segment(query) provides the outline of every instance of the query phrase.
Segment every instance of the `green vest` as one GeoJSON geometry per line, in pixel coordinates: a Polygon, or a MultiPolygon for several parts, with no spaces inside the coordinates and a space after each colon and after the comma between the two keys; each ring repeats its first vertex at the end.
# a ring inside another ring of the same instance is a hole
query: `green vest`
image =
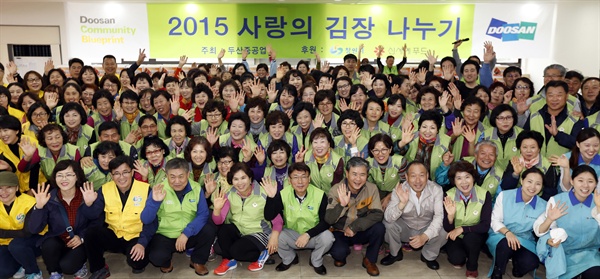
{"type": "Polygon", "coordinates": [[[138,123],[139,120],[143,113],[139,112],[138,113],[131,125],[128,120],[124,115],[120,122],[120,130],[121,140],[125,140],[125,139],[130,133],[130,132],[139,128],[138,123]]]}
{"type": "Polygon", "coordinates": [[[386,66],[388,65],[384,65],[382,73],[386,75],[392,74],[394,75],[398,75],[398,70],[396,66],[394,65],[391,67],[386,66]]]}
{"type": "MultiPolygon", "coordinates": [[[[96,133],[96,137],[97,139],[101,138],[99,136],[98,129],[101,124],[105,122],[104,117],[103,117],[97,112],[91,112],[93,113],[89,116],[93,119],[94,123],[94,129],[96,133]]],[[[116,118],[116,114],[113,109],[111,119],[115,119],[116,118]]]]}
{"type": "Polygon", "coordinates": [[[158,221],[158,228],[157,233],[169,238],[176,238],[180,236],[183,231],[187,226],[196,216],[198,204],[200,201],[201,188],[199,184],[193,181],[189,181],[191,187],[191,191],[184,195],[182,202],[180,202],[173,188],[169,185],[166,179],[163,184],[166,195],[165,199],[163,200],[157,213],[158,221]]]}
{"type": "MultiPolygon", "coordinates": [[[[271,181],[277,181],[276,178],[275,166],[271,166],[266,168],[265,169],[263,176],[264,177],[269,177],[273,180],[271,181]]],[[[283,183],[283,188],[291,188],[291,185],[289,177],[286,172],[286,176],[283,183]]]]}
{"type": "MultiPolygon", "coordinates": [[[[258,140],[257,144],[260,143],[261,145],[265,150],[265,152],[272,142],[273,141],[273,137],[267,132],[260,134],[258,140]]],[[[287,131],[287,133],[286,131],[281,139],[287,142],[292,150],[293,153],[293,146],[294,140],[298,146],[299,142],[295,135],[287,131]]],[[[288,159],[288,163],[291,164],[294,156],[294,154],[291,154],[288,159]]],[[[270,158],[267,156],[266,161],[267,159],[267,165],[271,164],[270,158]]],[[[298,148],[300,148],[299,145],[298,148]]]]}
{"type": "MultiPolygon", "coordinates": [[[[432,153],[430,157],[430,168],[429,172],[430,176],[434,175],[436,170],[442,162],[442,157],[448,150],[449,152],[450,137],[444,134],[439,133],[433,147],[432,153]]],[[[405,157],[409,162],[415,159],[419,143],[418,134],[416,134],[414,139],[409,145],[408,150],[405,157]]]]}
{"type": "Polygon", "coordinates": [[[168,161],[173,158],[184,158],[184,153],[187,145],[189,141],[189,137],[184,139],[183,147],[179,154],[177,154],[177,151],[175,147],[174,149],[175,143],[173,143],[172,138],[166,138],[168,139],[163,139],[163,142],[168,146],[169,150],[169,155],[165,157],[165,161],[168,161]]]}
{"type": "Polygon", "coordinates": [[[504,149],[501,141],[498,136],[498,132],[497,128],[487,128],[484,132],[484,139],[495,143],[497,147],[497,152],[496,165],[501,169],[505,170],[513,157],[519,156],[520,152],[516,144],[516,139],[519,134],[523,129],[515,125],[513,128],[513,135],[507,139],[504,149]]]}
{"type": "Polygon", "coordinates": [[[368,140],[373,136],[377,134],[384,134],[389,135],[390,127],[391,126],[387,123],[382,121],[378,121],[372,131],[369,129],[366,118],[365,120],[364,118],[364,125],[360,132],[361,136],[362,137],[366,138],[368,140]]]}
{"type": "MultiPolygon", "coordinates": [[[[78,135],[78,139],[76,143],[75,144],[78,148],[81,155],[82,155],[82,157],[90,143],[89,142],[95,132],[93,128],[87,125],[82,125],[80,128],[78,135]]],[[[63,131],[67,132],[67,127],[63,125],[59,125],[65,130],[63,131]]]]}
{"type": "MultiPolygon", "coordinates": [[[[164,120],[161,115],[160,120],[159,117],[159,113],[157,112],[153,115],[157,121],[157,126],[158,134],[159,138],[164,139],[166,139],[167,138],[166,133],[167,121],[164,120]]],[[[181,109],[179,109],[176,115],[183,115],[185,112],[185,110],[181,109]]]]}
{"type": "MultiPolygon", "coordinates": [[[[302,128],[298,125],[291,127],[289,131],[296,136],[298,144],[298,148],[300,149],[304,146],[307,150],[310,146],[310,141],[309,143],[310,134],[314,131],[315,127],[311,122],[311,124],[308,131],[306,135],[306,137],[304,137],[302,132],[302,128]]],[[[324,124],[321,126],[325,128],[324,124]]]]}
{"type": "MultiPolygon", "coordinates": [[[[457,160],[461,159],[464,156],[461,156],[462,151],[464,143],[464,139],[465,140],[463,135],[459,135],[461,136],[457,137],[453,145],[452,150],[454,157],[457,160]]],[[[475,139],[476,142],[484,131],[485,127],[484,126],[481,122],[478,122],[477,127],[475,139]]]]}
{"type": "Polygon", "coordinates": [[[280,193],[284,207],[283,212],[285,228],[290,229],[302,234],[315,227],[319,222],[319,210],[322,199],[325,193],[321,190],[310,184],[307,189],[306,196],[301,204],[295,196],[295,190],[291,187],[285,187],[280,193]]]}
{"type": "MultiPolygon", "coordinates": [[[[215,169],[216,171],[216,163],[214,159],[213,160],[204,164],[204,167],[201,174],[200,175],[198,181],[194,180],[194,172],[192,171],[189,172],[189,179],[193,181],[196,181],[200,186],[204,187],[204,180],[207,174],[212,173],[215,169]]],[[[192,166],[190,162],[189,167],[189,169],[192,170],[192,166]]],[[[216,179],[217,178],[213,176],[213,178],[215,178],[216,179]]]]}
{"type": "MultiPolygon", "coordinates": [[[[566,153],[571,150],[558,144],[552,136],[550,139],[545,139],[540,152],[543,156],[548,157],[552,155],[559,156],[566,153]]],[[[543,117],[541,115],[539,111],[534,113],[530,116],[530,129],[541,133],[545,138],[545,133],[546,129],[544,123],[543,117]]],[[[558,126],[558,131],[570,134],[574,125],[578,121],[573,115],[568,115],[566,119],[558,126]]]]}
{"type": "Polygon", "coordinates": [[[93,184],[94,190],[98,190],[101,186],[108,182],[112,181],[112,177],[110,173],[105,174],[101,171],[100,171],[98,167],[95,163],[93,167],[85,167],[83,170],[85,175],[88,182],[92,182],[93,184]]]}
{"type": "MultiPolygon", "coordinates": [[[[128,143],[123,141],[119,141],[119,145],[126,156],[130,156],[131,147],[132,145],[128,143]]],[[[100,142],[101,141],[97,141],[89,146],[90,150],[90,156],[93,157],[93,152],[100,142]]],[[[143,138],[142,140],[139,141],[143,141],[143,138]]]]}
{"type": "MultiPolygon", "coordinates": [[[[406,114],[403,112],[395,121],[392,125],[389,126],[389,134],[392,139],[393,143],[394,142],[398,140],[401,140],[402,134],[402,130],[401,123],[403,118],[406,114]]],[[[388,123],[389,113],[385,113],[382,119],[383,123],[388,123]]]]}
{"type": "MultiPolygon", "coordinates": [[[[532,114],[538,112],[545,104],[546,106],[546,97],[541,94],[537,95],[536,95],[531,98],[531,104],[529,108],[529,110],[532,114]]],[[[567,110],[568,112],[572,112],[577,102],[578,101],[576,97],[569,94],[566,95],[568,95],[567,102],[567,110]]]]}
{"type": "Polygon", "coordinates": [[[593,113],[595,114],[586,117],[588,121],[588,125],[590,128],[594,128],[599,131],[600,131],[600,112],[593,113]]]}
{"type": "Polygon", "coordinates": [[[41,146],[38,146],[38,153],[40,157],[40,168],[45,177],[49,179],[50,178],[55,167],[58,162],[65,160],[75,160],[77,151],[78,151],[78,147],[74,145],[69,144],[65,144],[61,148],[60,152],[58,156],[55,160],[50,150],[41,146]]]}
{"type": "Polygon", "coordinates": [[[388,160],[387,165],[383,166],[379,165],[375,159],[371,157],[367,159],[371,167],[369,171],[368,181],[373,183],[377,186],[380,191],[391,192],[397,185],[401,178],[398,174],[399,171],[402,166],[404,159],[404,157],[400,155],[392,155],[388,160]],[[383,176],[381,170],[383,168],[385,169],[385,173],[383,176]]]}
{"type": "Polygon", "coordinates": [[[236,189],[233,186],[227,194],[227,198],[230,203],[230,208],[226,219],[226,223],[235,225],[243,236],[255,233],[262,233],[260,232],[271,234],[270,222],[264,221],[264,208],[267,196],[261,186],[253,182],[252,186],[253,188],[251,194],[244,201],[239,195],[236,189]]]}
{"type": "Polygon", "coordinates": [[[151,165],[150,164],[147,160],[139,160],[142,162],[142,166],[148,169],[148,184],[152,187],[160,183],[168,181],[166,179],[166,173],[165,166],[167,161],[165,157],[161,166],[155,174],[154,172],[151,165]]]}
{"type": "MultiPolygon", "coordinates": [[[[219,145],[222,147],[228,146],[229,147],[233,147],[232,140],[232,139],[229,133],[226,134],[222,135],[221,135],[218,140],[219,145]]],[[[245,137],[246,143],[250,145],[250,149],[253,153],[257,146],[257,145],[254,140],[252,135],[249,132],[245,137]]],[[[244,158],[243,152],[240,150],[238,154],[239,162],[243,162],[244,158]]]]}
{"type": "MultiPolygon", "coordinates": [[[[208,124],[207,120],[204,119],[199,122],[196,122],[192,123],[192,134],[195,135],[207,137],[206,136],[209,126],[209,122],[208,124]]],[[[228,126],[228,122],[224,120],[220,126],[218,127],[217,134],[219,136],[224,134],[229,133],[228,126]]]]}
{"type": "Polygon", "coordinates": [[[480,222],[481,212],[483,206],[485,202],[486,196],[487,191],[481,187],[474,187],[471,191],[471,197],[466,206],[465,205],[460,196],[460,191],[457,191],[457,187],[453,187],[453,188],[447,191],[447,196],[451,198],[455,202],[456,210],[454,221],[455,227],[468,226],[474,226],[480,222]]]}
{"type": "MultiPolygon", "coordinates": [[[[345,142],[344,135],[339,135],[334,138],[334,151],[343,157],[345,162],[349,160],[351,158],[351,154],[349,154],[349,150],[347,155],[346,152],[348,148],[348,144],[345,142]]],[[[364,151],[362,150],[367,150],[367,147],[369,139],[361,136],[362,137],[358,137],[357,142],[357,148],[359,153],[364,151]]],[[[369,154],[365,154],[366,157],[369,154]]]]}
{"type": "Polygon", "coordinates": [[[305,161],[310,169],[311,184],[322,190],[327,193],[328,193],[332,185],[334,174],[339,162],[342,157],[336,152],[332,150],[330,151],[330,155],[326,162],[319,168],[311,149],[305,155],[305,161]]]}
{"type": "MultiPolygon", "coordinates": [[[[502,169],[497,165],[498,161],[496,161],[495,165],[490,169],[483,181],[481,185],[475,185],[487,190],[490,194],[493,199],[495,196],[504,172],[504,169],[502,169]]],[[[463,159],[474,164],[477,171],[477,165],[473,157],[466,157],[463,159]]]]}

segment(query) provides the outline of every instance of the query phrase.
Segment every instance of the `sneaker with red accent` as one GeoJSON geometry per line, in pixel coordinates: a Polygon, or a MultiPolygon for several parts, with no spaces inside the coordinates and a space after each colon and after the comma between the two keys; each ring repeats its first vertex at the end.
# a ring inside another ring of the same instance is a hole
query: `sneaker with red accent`
{"type": "Polygon", "coordinates": [[[357,251],[361,251],[363,247],[363,245],[361,244],[354,244],[353,247],[354,250],[357,251]]]}
{"type": "Polygon", "coordinates": [[[214,270],[214,274],[217,275],[222,275],[226,274],[229,270],[232,270],[236,268],[237,266],[237,261],[235,260],[223,259],[219,266],[214,270]]]}
{"type": "Polygon", "coordinates": [[[471,271],[467,270],[466,273],[466,278],[469,279],[474,279],[478,278],[478,273],[477,269],[476,271],[471,271]]]}
{"type": "Polygon", "coordinates": [[[260,255],[257,261],[252,263],[248,266],[248,270],[251,271],[258,271],[263,269],[265,263],[268,259],[269,258],[269,254],[268,250],[263,250],[260,255]]]}

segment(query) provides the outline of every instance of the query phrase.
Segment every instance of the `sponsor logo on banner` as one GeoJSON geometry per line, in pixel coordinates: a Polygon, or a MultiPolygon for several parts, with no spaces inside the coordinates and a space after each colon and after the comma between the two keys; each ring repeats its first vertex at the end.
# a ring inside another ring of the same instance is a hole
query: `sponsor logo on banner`
{"type": "Polygon", "coordinates": [[[503,42],[525,40],[534,40],[536,32],[537,27],[537,23],[531,22],[526,22],[522,21],[519,23],[510,23],[494,18],[492,18],[488,27],[486,31],[486,35],[502,40],[503,42]]]}

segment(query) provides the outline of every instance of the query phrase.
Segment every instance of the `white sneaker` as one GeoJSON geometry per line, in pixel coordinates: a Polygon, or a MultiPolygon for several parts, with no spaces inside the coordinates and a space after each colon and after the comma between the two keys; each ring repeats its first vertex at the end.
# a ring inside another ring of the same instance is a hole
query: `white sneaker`
{"type": "Polygon", "coordinates": [[[50,275],[49,279],[62,279],[64,278],[62,274],[57,272],[52,272],[50,275]]]}
{"type": "Polygon", "coordinates": [[[12,276],[15,279],[20,279],[25,277],[26,276],[25,271],[23,267],[20,267],[18,271],[12,276]]]}
{"type": "Polygon", "coordinates": [[[41,270],[40,272],[26,275],[25,278],[28,279],[43,279],[41,270]]]}
{"type": "Polygon", "coordinates": [[[73,275],[74,279],[81,279],[85,278],[88,274],[88,270],[86,264],[84,263],[80,270],[79,270],[73,275]]]}

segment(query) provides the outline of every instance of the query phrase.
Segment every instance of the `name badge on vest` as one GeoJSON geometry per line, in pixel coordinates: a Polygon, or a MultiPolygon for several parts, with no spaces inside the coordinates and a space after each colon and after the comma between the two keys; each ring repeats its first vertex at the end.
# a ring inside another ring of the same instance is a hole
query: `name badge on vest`
{"type": "Polygon", "coordinates": [[[394,173],[392,175],[391,173],[391,178],[393,178],[397,175],[394,173]]]}
{"type": "Polygon", "coordinates": [[[252,206],[256,208],[258,205],[257,203],[253,203],[252,206]]]}
{"type": "Polygon", "coordinates": [[[558,131],[563,132],[564,132],[564,127],[560,127],[559,126],[558,131]]]}
{"type": "Polygon", "coordinates": [[[16,220],[18,224],[22,224],[23,223],[25,218],[25,214],[21,213],[16,216],[16,220]]]}
{"type": "Polygon", "coordinates": [[[489,184],[489,188],[493,188],[495,186],[493,184],[489,184]]]}
{"type": "Polygon", "coordinates": [[[332,173],[328,173],[327,176],[330,177],[332,176],[332,173]]]}
{"type": "Polygon", "coordinates": [[[166,203],[167,205],[171,205],[175,203],[171,200],[167,200],[166,203]]]}
{"type": "Polygon", "coordinates": [[[191,203],[195,203],[197,201],[194,199],[189,199],[190,204],[191,203]]]}
{"type": "Polygon", "coordinates": [[[514,152],[516,152],[517,151],[517,147],[513,147],[512,150],[514,152]]]}
{"type": "Polygon", "coordinates": [[[313,209],[314,211],[314,207],[310,206],[307,206],[307,209],[312,211],[313,209]]]}
{"type": "Polygon", "coordinates": [[[473,213],[473,215],[478,215],[479,213],[479,211],[475,210],[473,213]]]}
{"type": "Polygon", "coordinates": [[[134,204],[134,206],[139,206],[141,205],[142,197],[140,196],[134,196],[132,200],[133,200],[134,204]]]}
{"type": "Polygon", "coordinates": [[[397,137],[397,135],[396,134],[392,134],[392,139],[396,139],[397,137]]]}

